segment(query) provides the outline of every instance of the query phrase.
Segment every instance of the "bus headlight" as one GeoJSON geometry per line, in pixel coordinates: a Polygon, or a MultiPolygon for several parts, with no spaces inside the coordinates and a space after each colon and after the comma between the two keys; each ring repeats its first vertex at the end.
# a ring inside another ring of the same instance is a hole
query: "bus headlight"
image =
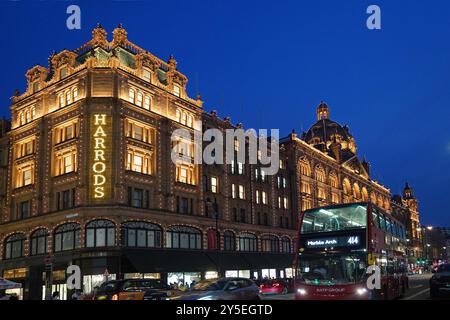
{"type": "Polygon", "coordinates": [[[306,295],[307,293],[305,289],[300,288],[296,291],[301,295],[306,295]]]}
{"type": "Polygon", "coordinates": [[[367,293],[367,289],[363,288],[358,288],[357,291],[358,295],[363,295],[367,293]]]}

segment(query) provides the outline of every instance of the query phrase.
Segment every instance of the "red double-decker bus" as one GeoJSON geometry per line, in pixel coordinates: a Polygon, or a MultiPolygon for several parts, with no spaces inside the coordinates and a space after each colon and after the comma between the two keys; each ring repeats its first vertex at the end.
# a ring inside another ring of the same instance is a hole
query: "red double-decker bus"
{"type": "Polygon", "coordinates": [[[408,288],[405,227],[396,219],[371,203],[354,203],[348,204],[329,206],[312,209],[305,211],[300,218],[295,264],[296,273],[295,296],[298,300],[342,299],[346,300],[361,299],[393,299],[402,296],[408,288]],[[365,283],[370,275],[366,272],[369,265],[377,265],[381,272],[379,289],[370,290],[365,283]]]}

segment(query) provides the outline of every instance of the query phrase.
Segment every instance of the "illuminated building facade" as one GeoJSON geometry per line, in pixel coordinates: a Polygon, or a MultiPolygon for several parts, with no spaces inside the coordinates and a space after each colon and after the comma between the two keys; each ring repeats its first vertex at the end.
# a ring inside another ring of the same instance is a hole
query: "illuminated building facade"
{"type": "Polygon", "coordinates": [[[193,162],[193,142],[189,138],[171,142],[171,133],[181,127],[192,133],[203,128],[240,128],[227,118],[220,119],[215,112],[205,113],[200,97],[190,99],[186,93],[187,77],[177,70],[177,61],[172,57],[166,62],[130,42],[125,29],[120,26],[113,31],[113,40],[108,42],[106,30],[97,25],[90,41],[74,51],[65,50],[49,57],[50,67],[35,66],[27,72],[27,91],[12,98],[10,129],[7,121],[3,121],[0,139],[0,193],[1,207],[0,230],[0,271],[3,276],[24,283],[23,297],[39,299],[42,295],[44,260],[52,260],[54,289],[65,294],[65,270],[69,264],[78,264],[82,269],[84,290],[88,291],[103,280],[106,272],[113,278],[136,277],[161,277],[172,283],[221,275],[253,277],[292,277],[292,264],[298,213],[308,208],[336,203],[371,201],[389,212],[390,208],[390,190],[370,179],[369,164],[357,158],[355,141],[348,129],[329,119],[330,111],[324,102],[317,108],[317,123],[299,137],[293,132],[281,141],[279,172],[271,176],[265,174],[262,166],[236,162],[225,165],[198,165],[193,162]],[[180,148],[184,161],[175,165],[169,156],[173,147],[180,148]]]}

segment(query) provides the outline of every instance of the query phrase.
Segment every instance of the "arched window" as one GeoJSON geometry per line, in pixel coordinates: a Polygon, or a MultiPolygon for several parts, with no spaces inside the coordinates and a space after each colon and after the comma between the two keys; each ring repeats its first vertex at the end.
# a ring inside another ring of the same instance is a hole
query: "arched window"
{"type": "Polygon", "coordinates": [[[291,243],[289,238],[287,237],[283,237],[281,240],[281,252],[284,253],[291,253],[291,243]]]}
{"type": "Polygon", "coordinates": [[[77,87],[74,87],[72,93],[74,102],[75,101],[76,101],[78,97],[78,92],[77,87]]]}
{"type": "Polygon", "coordinates": [[[194,228],[182,226],[171,226],[166,233],[166,244],[167,248],[172,248],[193,249],[202,249],[202,239],[201,232],[194,228]]]}
{"type": "Polygon", "coordinates": [[[133,89],[129,89],[129,102],[134,103],[135,101],[135,91],[133,89]]]}
{"type": "Polygon", "coordinates": [[[142,93],[139,92],[137,95],[137,101],[136,103],[137,105],[142,107],[143,105],[143,97],[142,93]]]}
{"type": "Polygon", "coordinates": [[[64,96],[61,92],[61,95],[60,93],[58,99],[59,101],[59,106],[60,108],[64,106],[64,96]]]}
{"type": "Polygon", "coordinates": [[[161,228],[157,225],[145,222],[137,221],[133,221],[122,224],[121,233],[122,231],[122,245],[129,247],[154,247],[158,248],[162,247],[162,232],[161,228]]]}
{"type": "Polygon", "coordinates": [[[181,113],[179,109],[177,109],[176,112],[176,120],[177,122],[181,122],[181,113]]]}
{"type": "Polygon", "coordinates": [[[148,110],[150,110],[151,102],[151,100],[149,96],[145,96],[144,103],[144,108],[148,110]]]}
{"type": "Polygon", "coordinates": [[[54,251],[56,252],[68,250],[72,250],[80,247],[80,225],[76,223],[67,223],[60,226],[55,230],[54,237],[54,251]]]}
{"type": "Polygon", "coordinates": [[[316,180],[320,182],[324,183],[326,182],[326,178],[324,169],[323,169],[320,165],[316,167],[315,174],[316,180]]]}
{"type": "Polygon", "coordinates": [[[68,105],[72,103],[72,97],[70,89],[68,92],[67,90],[66,97],[66,104],[68,105]]]}
{"type": "Polygon", "coordinates": [[[216,250],[218,247],[218,237],[217,233],[215,229],[209,229],[207,233],[207,241],[208,249],[212,250],[216,250]]]}
{"type": "Polygon", "coordinates": [[[25,122],[24,112],[20,112],[19,115],[19,119],[20,125],[23,125],[25,122]]]}
{"type": "Polygon", "coordinates": [[[361,193],[359,185],[356,183],[354,183],[353,188],[353,193],[355,200],[360,200],[361,198],[361,193]]]}
{"type": "Polygon", "coordinates": [[[5,241],[4,254],[4,258],[7,259],[12,259],[19,258],[24,256],[24,251],[25,235],[23,234],[16,234],[9,236],[5,241]]]}
{"type": "Polygon", "coordinates": [[[329,178],[331,187],[336,188],[338,188],[338,180],[336,175],[333,171],[331,174],[330,172],[329,178]]]}
{"type": "Polygon", "coordinates": [[[277,237],[269,235],[261,237],[261,241],[262,251],[265,252],[279,252],[279,241],[277,237]]]}
{"type": "Polygon", "coordinates": [[[115,245],[115,224],[108,220],[94,220],[89,223],[86,227],[86,247],[103,247],[107,246],[109,247],[115,245]]]}
{"type": "Polygon", "coordinates": [[[31,116],[31,120],[34,120],[36,115],[35,106],[32,106],[30,109],[31,116]]]}
{"type": "Polygon", "coordinates": [[[369,201],[368,191],[367,191],[366,187],[363,187],[361,192],[362,200],[362,201],[366,202],[369,201]]]}
{"type": "Polygon", "coordinates": [[[47,253],[48,233],[47,229],[42,228],[37,230],[31,235],[31,255],[38,255],[45,254],[47,253]]]}
{"type": "Polygon", "coordinates": [[[306,159],[302,159],[301,158],[300,163],[301,174],[310,177],[311,175],[311,169],[309,163],[306,159]]]}
{"type": "Polygon", "coordinates": [[[241,251],[257,251],[257,239],[255,235],[248,233],[242,233],[239,235],[238,246],[238,250],[241,251]]]}
{"type": "Polygon", "coordinates": [[[235,251],[236,249],[235,236],[233,232],[231,231],[225,231],[224,234],[224,250],[229,251],[235,251]]]}
{"type": "Polygon", "coordinates": [[[64,78],[67,74],[68,72],[68,68],[66,67],[64,67],[60,69],[60,79],[64,78]]]}

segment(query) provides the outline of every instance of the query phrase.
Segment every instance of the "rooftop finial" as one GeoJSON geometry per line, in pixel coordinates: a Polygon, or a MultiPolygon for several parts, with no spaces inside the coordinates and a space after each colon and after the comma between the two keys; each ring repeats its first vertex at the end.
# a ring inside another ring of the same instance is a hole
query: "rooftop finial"
{"type": "Polygon", "coordinates": [[[104,30],[100,23],[98,23],[96,27],[92,30],[92,39],[91,41],[92,47],[98,46],[102,47],[106,47],[107,43],[107,33],[105,29],[104,30]]]}
{"type": "Polygon", "coordinates": [[[114,28],[113,35],[113,44],[116,46],[122,45],[126,43],[127,41],[127,32],[123,27],[121,22],[115,30],[114,28]]]}
{"type": "Polygon", "coordinates": [[[323,120],[324,119],[328,119],[329,117],[329,109],[326,103],[322,100],[320,104],[317,108],[317,112],[316,110],[317,116],[317,121],[323,120]]]}

